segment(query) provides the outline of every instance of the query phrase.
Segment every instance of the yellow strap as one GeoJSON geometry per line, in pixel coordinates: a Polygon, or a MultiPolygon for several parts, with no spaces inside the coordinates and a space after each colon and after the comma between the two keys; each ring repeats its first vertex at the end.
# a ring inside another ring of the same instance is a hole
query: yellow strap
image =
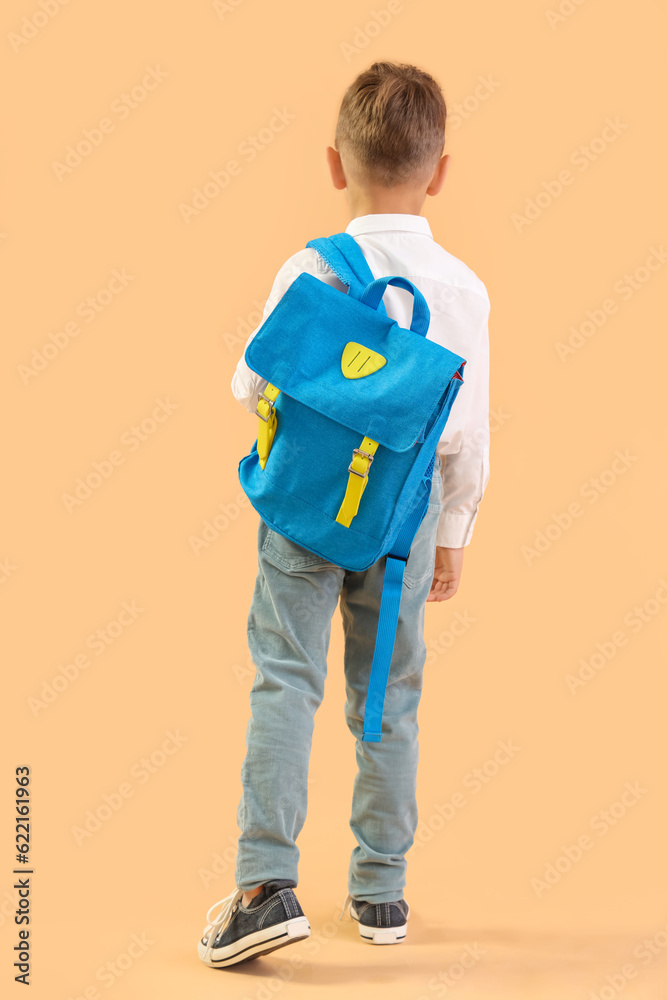
{"type": "Polygon", "coordinates": [[[361,497],[368,481],[368,474],[378,443],[365,435],[358,450],[354,448],[352,461],[349,467],[349,474],[345,496],[335,520],[348,528],[358,511],[361,497]]]}
{"type": "Polygon", "coordinates": [[[267,382],[265,389],[260,393],[256,412],[259,417],[259,424],[257,446],[260,467],[264,469],[269,455],[275,434],[277,421],[276,413],[274,411],[273,404],[281,390],[267,382]]]}

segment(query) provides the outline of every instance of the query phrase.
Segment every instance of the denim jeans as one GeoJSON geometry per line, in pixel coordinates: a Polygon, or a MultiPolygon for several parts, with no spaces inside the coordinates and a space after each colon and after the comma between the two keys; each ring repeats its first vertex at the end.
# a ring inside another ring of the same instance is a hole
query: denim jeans
{"type": "Polygon", "coordinates": [[[379,903],[403,899],[407,852],[412,845],[417,824],[416,777],[418,758],[418,711],[426,652],[424,637],[424,609],[433,578],[437,524],[442,505],[441,459],[436,455],[429,506],[413,542],[406,566],[400,611],[385,700],[381,742],[362,742],[363,718],[381,598],[385,556],[363,572],[348,571],[324,559],[270,529],[260,516],[258,535],[258,571],[247,624],[248,646],[257,672],[250,693],[251,716],[246,733],[247,752],[241,770],[243,793],[236,813],[240,832],[235,876],[237,886],[248,891],[276,878],[297,884],[299,852],[296,841],[306,819],[309,763],[315,714],[323,698],[332,617],[339,600],[344,631],[345,713],[347,724],[356,741],[357,770],[353,790],[350,823],[356,842],[349,865],[348,890],[351,897],[379,903]]]}

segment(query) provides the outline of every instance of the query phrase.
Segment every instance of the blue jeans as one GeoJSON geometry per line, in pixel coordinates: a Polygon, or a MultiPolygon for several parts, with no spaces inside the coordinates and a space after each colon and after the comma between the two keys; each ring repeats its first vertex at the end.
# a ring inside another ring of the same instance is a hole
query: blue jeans
{"type": "Polygon", "coordinates": [[[373,654],[386,556],[363,572],[348,571],[299,546],[268,527],[260,516],[258,535],[258,571],[247,624],[248,646],[257,672],[250,694],[251,715],[246,734],[247,752],[241,768],[243,791],[237,814],[240,834],[235,875],[237,887],[248,891],[276,878],[297,885],[299,850],[295,844],[306,818],[309,762],[315,714],[323,698],[332,617],[340,598],[345,643],[346,721],[356,741],[357,774],[354,781],[350,825],[356,840],[349,867],[348,890],[351,897],[379,903],[402,899],[406,872],[405,854],[413,844],[417,823],[416,778],[418,759],[418,711],[426,652],[424,637],[424,611],[434,572],[436,532],[442,502],[441,461],[436,455],[430,504],[413,542],[405,570],[403,592],[383,714],[382,741],[362,742],[365,700],[373,654]]]}

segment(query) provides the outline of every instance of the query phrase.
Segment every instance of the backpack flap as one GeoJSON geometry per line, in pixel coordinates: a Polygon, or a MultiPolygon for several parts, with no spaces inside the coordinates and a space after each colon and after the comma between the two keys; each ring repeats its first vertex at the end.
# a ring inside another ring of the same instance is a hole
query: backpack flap
{"type": "Polygon", "coordinates": [[[249,368],[298,402],[393,451],[404,452],[421,439],[431,416],[438,410],[448,386],[465,359],[420,334],[402,327],[372,307],[305,272],[295,279],[246,348],[244,357],[249,368]]]}

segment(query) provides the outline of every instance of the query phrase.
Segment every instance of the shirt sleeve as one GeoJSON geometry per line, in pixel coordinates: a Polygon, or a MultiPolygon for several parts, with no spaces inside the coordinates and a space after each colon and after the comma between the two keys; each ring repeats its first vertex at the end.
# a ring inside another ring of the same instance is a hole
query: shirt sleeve
{"type": "Polygon", "coordinates": [[[269,382],[250,369],[245,360],[245,350],[260,328],[287,290],[303,268],[296,265],[294,258],[290,258],[280,269],[276,276],[270,294],[265,304],[261,322],[248,338],[231,381],[231,389],[236,399],[251,413],[255,413],[258,404],[259,394],[269,382]]]}
{"type": "Polygon", "coordinates": [[[464,368],[464,383],[453,405],[462,404],[463,430],[459,452],[441,454],[442,470],[442,509],[436,533],[436,546],[459,548],[470,544],[479,506],[485,491],[490,474],[489,453],[489,346],[488,323],[490,304],[487,299],[487,306],[482,318],[477,338],[477,349],[474,356],[464,368]]]}

